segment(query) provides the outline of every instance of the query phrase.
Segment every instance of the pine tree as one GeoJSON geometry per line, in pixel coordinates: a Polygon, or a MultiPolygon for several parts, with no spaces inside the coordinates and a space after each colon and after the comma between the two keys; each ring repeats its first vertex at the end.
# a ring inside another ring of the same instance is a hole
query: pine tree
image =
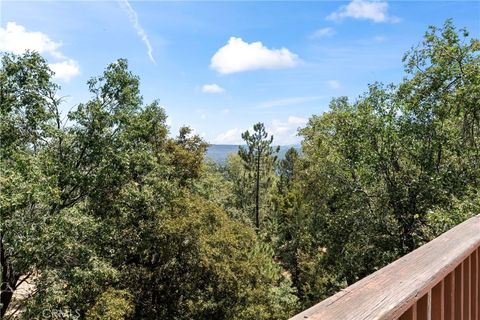
{"type": "Polygon", "coordinates": [[[250,177],[254,177],[254,198],[255,202],[253,214],[257,230],[260,230],[260,211],[261,199],[262,179],[266,178],[266,183],[269,183],[268,175],[273,169],[277,159],[276,153],[279,151],[279,147],[272,147],[273,136],[269,136],[263,123],[256,123],[253,128],[253,133],[250,133],[248,130],[242,134],[242,138],[245,142],[247,146],[240,146],[238,154],[244,162],[246,170],[250,173],[250,177]]]}

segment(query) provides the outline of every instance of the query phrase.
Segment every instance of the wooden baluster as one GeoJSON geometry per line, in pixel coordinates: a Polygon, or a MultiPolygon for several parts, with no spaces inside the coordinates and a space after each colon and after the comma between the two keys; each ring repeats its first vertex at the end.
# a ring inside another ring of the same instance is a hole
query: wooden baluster
{"type": "Polygon", "coordinates": [[[417,301],[417,320],[430,320],[430,309],[431,311],[430,304],[430,291],[417,301]]]}
{"type": "Polygon", "coordinates": [[[444,320],[444,312],[445,314],[444,307],[444,281],[442,280],[432,289],[431,296],[431,319],[434,320],[444,320]]]}
{"type": "Polygon", "coordinates": [[[478,310],[477,297],[478,293],[477,288],[478,267],[477,256],[477,251],[474,251],[470,257],[471,270],[470,277],[471,277],[470,286],[471,300],[470,298],[471,314],[471,319],[475,320],[479,318],[477,308],[478,310]]]}
{"type": "Polygon", "coordinates": [[[447,320],[454,320],[454,297],[455,299],[454,290],[454,282],[455,278],[453,272],[451,272],[445,277],[444,282],[444,319],[447,320]]]}
{"type": "Polygon", "coordinates": [[[463,318],[463,307],[462,309],[463,303],[463,292],[462,287],[463,283],[462,274],[462,264],[460,264],[455,270],[454,272],[455,276],[455,284],[454,288],[455,292],[455,299],[454,308],[455,314],[454,319],[457,320],[462,320],[463,318]]]}
{"type": "Polygon", "coordinates": [[[470,257],[468,257],[462,262],[463,268],[463,319],[470,320],[470,266],[470,257]]]}
{"type": "Polygon", "coordinates": [[[417,320],[416,316],[417,312],[416,307],[416,303],[410,307],[399,319],[400,320],[417,320]]]}
{"type": "Polygon", "coordinates": [[[477,286],[476,284],[477,290],[477,300],[476,304],[477,312],[477,320],[480,320],[480,248],[478,249],[477,250],[477,255],[476,253],[477,259],[477,286]]]}

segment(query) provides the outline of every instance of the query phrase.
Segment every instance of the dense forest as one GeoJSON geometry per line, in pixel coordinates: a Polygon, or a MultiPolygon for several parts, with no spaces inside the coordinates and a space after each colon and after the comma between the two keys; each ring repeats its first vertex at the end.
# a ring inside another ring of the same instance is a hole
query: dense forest
{"type": "Polygon", "coordinates": [[[33,51],[20,55],[2,53],[0,69],[0,155],[1,318],[35,319],[46,312],[61,314],[62,319],[286,319],[391,262],[480,211],[480,42],[448,21],[441,27],[429,27],[422,42],[404,55],[405,78],[398,84],[373,83],[355,102],[342,97],[331,100],[329,112],[312,116],[299,133],[303,139],[300,152],[292,147],[281,160],[277,156],[278,149],[262,122],[241,135],[246,143],[222,165],[205,160],[207,143],[185,126],[177,133],[169,133],[164,110],[157,101],[145,105],[139,90],[139,78],[129,71],[126,59],[116,61],[87,83],[91,98],[64,115],[60,112],[63,103],[46,60],[33,51]],[[30,290],[22,295],[16,294],[18,287],[30,283],[30,290]]]}

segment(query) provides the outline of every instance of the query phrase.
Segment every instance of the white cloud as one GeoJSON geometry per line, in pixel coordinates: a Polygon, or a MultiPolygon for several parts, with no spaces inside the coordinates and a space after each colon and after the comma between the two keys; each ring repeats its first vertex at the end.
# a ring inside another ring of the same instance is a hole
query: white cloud
{"type": "MultiPolygon", "coordinates": [[[[289,116],[286,120],[282,121],[276,119],[272,120],[270,124],[266,124],[266,131],[270,134],[274,136],[274,144],[286,145],[299,143],[301,139],[297,134],[298,128],[303,127],[308,121],[308,119],[295,116],[289,116]]],[[[219,134],[213,139],[212,143],[219,144],[244,144],[241,134],[246,131],[246,129],[233,128],[219,134]]],[[[248,130],[253,130],[250,127],[248,130]]]]}
{"type": "Polygon", "coordinates": [[[191,127],[190,130],[191,128],[191,135],[197,135],[203,138],[207,137],[206,136],[206,132],[202,131],[203,132],[198,132],[198,130],[194,128],[191,127]]]}
{"type": "Polygon", "coordinates": [[[299,128],[305,125],[308,121],[308,119],[300,117],[294,116],[289,116],[286,121],[277,120],[273,120],[270,126],[267,127],[267,131],[274,136],[274,143],[283,145],[288,144],[292,144],[299,143],[301,139],[297,134],[299,128]]]}
{"type": "Polygon", "coordinates": [[[15,54],[21,54],[28,50],[35,51],[43,55],[47,54],[60,61],[48,64],[53,72],[55,72],[55,78],[67,81],[76,75],[80,74],[80,70],[78,62],[72,59],[68,58],[60,51],[61,43],[51,40],[49,36],[41,32],[29,31],[23,26],[13,22],[8,22],[5,28],[0,27],[0,51],[4,51],[11,52],[15,54]]]}
{"type": "Polygon", "coordinates": [[[300,117],[293,116],[289,116],[288,121],[289,124],[303,126],[301,125],[305,125],[308,121],[308,119],[300,117]]]}
{"type": "Polygon", "coordinates": [[[336,80],[330,80],[326,81],[326,82],[331,89],[339,89],[341,86],[340,82],[336,80]]]}
{"type": "Polygon", "coordinates": [[[317,39],[321,38],[330,37],[334,35],[336,33],[334,29],[329,27],[325,27],[327,28],[324,28],[317,30],[310,35],[310,38],[313,39],[317,39]]]}
{"type": "Polygon", "coordinates": [[[204,93],[216,93],[216,94],[220,93],[224,93],[225,91],[225,89],[216,84],[206,84],[202,86],[201,91],[204,93]]]}
{"type": "Polygon", "coordinates": [[[388,22],[395,23],[401,20],[397,17],[391,16],[388,14],[388,4],[386,1],[378,0],[352,0],[348,5],[342,6],[336,11],[327,16],[327,20],[340,20],[347,17],[357,19],[367,20],[371,20],[377,23],[382,22],[388,22]]]}
{"type": "Polygon", "coordinates": [[[27,50],[34,50],[41,54],[48,53],[57,58],[63,58],[63,54],[58,50],[61,46],[61,43],[54,42],[46,35],[40,32],[29,32],[24,27],[13,22],[8,22],[5,28],[0,27],[0,51],[8,51],[17,54],[21,54],[27,50]]]}
{"type": "Polygon", "coordinates": [[[244,129],[234,128],[232,128],[223,133],[218,134],[215,138],[214,138],[212,143],[219,144],[243,144],[244,142],[242,138],[241,139],[241,134],[246,131],[244,129]]]}
{"type": "Polygon", "coordinates": [[[267,101],[260,104],[260,108],[267,108],[285,106],[293,105],[297,105],[313,101],[319,100],[323,98],[322,96],[307,96],[305,97],[297,97],[289,98],[274,100],[267,101]]]}
{"type": "Polygon", "coordinates": [[[80,69],[78,64],[75,60],[69,59],[62,62],[49,64],[50,69],[55,73],[54,77],[65,81],[68,81],[75,76],[76,76],[80,73],[80,69]]]}
{"type": "Polygon", "coordinates": [[[148,36],[143,28],[140,24],[137,13],[132,7],[128,1],[129,0],[120,0],[120,4],[123,9],[125,10],[128,15],[129,19],[136,31],[138,35],[144,43],[147,48],[147,53],[149,57],[149,58],[153,63],[157,63],[153,57],[153,50],[150,42],[148,36]]]}
{"type": "Polygon", "coordinates": [[[228,114],[230,111],[230,109],[226,108],[222,110],[222,114],[228,114]]]}
{"type": "Polygon", "coordinates": [[[285,48],[277,49],[270,49],[266,47],[260,42],[247,43],[240,38],[231,37],[226,45],[218,50],[211,59],[210,67],[220,73],[227,74],[245,71],[263,69],[274,69],[295,67],[299,62],[298,56],[285,48]]]}

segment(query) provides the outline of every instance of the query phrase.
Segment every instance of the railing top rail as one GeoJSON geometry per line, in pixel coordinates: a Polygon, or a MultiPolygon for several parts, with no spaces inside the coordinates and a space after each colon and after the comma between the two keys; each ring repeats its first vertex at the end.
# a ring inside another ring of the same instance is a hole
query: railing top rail
{"type": "Polygon", "coordinates": [[[450,230],[428,243],[325,300],[295,316],[290,320],[312,320],[316,319],[327,320],[355,320],[394,319],[400,317],[412,304],[426,293],[456,267],[480,245],[480,215],[477,215],[450,230]]]}

